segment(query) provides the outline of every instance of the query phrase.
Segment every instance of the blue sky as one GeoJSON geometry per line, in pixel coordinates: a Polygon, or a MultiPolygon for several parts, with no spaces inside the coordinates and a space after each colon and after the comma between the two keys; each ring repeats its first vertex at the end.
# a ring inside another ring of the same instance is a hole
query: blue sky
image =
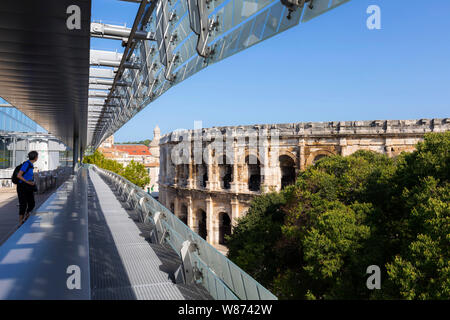
{"type": "MultiPolygon", "coordinates": [[[[403,0],[353,0],[348,3],[307,23],[302,24],[207,68],[169,90],[123,126],[115,135],[117,141],[131,141],[152,138],[152,129],[157,123],[163,134],[181,128],[192,128],[195,120],[202,120],[204,127],[245,124],[386,119],[442,118],[450,117],[450,0],[433,0],[426,2],[403,0]],[[382,30],[368,30],[366,26],[367,7],[374,4],[381,8],[382,30]]],[[[93,0],[92,20],[126,24],[131,27],[138,5],[112,0],[93,0]]],[[[118,41],[92,39],[91,45],[93,49],[123,50],[118,41]]]]}

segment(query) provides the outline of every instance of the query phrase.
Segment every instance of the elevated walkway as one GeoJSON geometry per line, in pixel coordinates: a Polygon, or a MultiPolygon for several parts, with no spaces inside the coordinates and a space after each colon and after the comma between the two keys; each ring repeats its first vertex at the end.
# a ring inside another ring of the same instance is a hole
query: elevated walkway
{"type": "Polygon", "coordinates": [[[135,211],[126,210],[109,186],[102,180],[96,172],[90,169],[88,194],[89,202],[89,237],[92,299],[115,299],[182,300],[187,299],[192,300],[211,299],[210,295],[198,285],[175,284],[174,274],[182,262],[176,252],[158,243],[150,243],[149,240],[151,228],[140,221],[135,211]]]}
{"type": "Polygon", "coordinates": [[[277,299],[271,293],[191,230],[167,209],[144,191],[118,175],[92,166],[83,166],[37,209],[36,214],[30,217],[0,248],[0,299],[65,299],[190,300],[221,299],[277,299]]]}
{"type": "Polygon", "coordinates": [[[87,170],[85,169],[72,176],[64,183],[45,201],[27,221],[0,246],[0,299],[90,299],[89,272],[88,228],[87,213],[87,170]],[[80,271],[80,289],[70,290],[67,285],[67,281],[70,275],[67,270],[71,266],[77,266],[80,271]]]}

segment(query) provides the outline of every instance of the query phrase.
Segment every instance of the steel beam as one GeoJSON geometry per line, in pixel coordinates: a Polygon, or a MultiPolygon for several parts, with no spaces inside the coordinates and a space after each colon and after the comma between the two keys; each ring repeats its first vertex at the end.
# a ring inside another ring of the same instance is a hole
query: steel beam
{"type": "Polygon", "coordinates": [[[102,84],[96,84],[90,83],[89,88],[89,90],[108,90],[108,92],[111,88],[111,86],[110,85],[102,84]]]}
{"type": "Polygon", "coordinates": [[[115,71],[111,69],[97,68],[90,68],[89,71],[89,76],[93,78],[99,78],[114,79],[115,75],[115,71]]]}
{"type": "Polygon", "coordinates": [[[109,95],[108,94],[107,92],[94,90],[89,90],[89,98],[105,98],[109,95]]]}
{"type": "MultiPolygon", "coordinates": [[[[122,26],[99,23],[92,22],[91,25],[91,37],[104,38],[117,40],[121,40],[127,42],[131,32],[131,28],[127,28],[126,26],[122,26]]],[[[151,41],[156,39],[153,33],[140,30],[135,32],[135,38],[141,40],[149,40],[151,41]]]]}
{"type": "Polygon", "coordinates": [[[209,13],[208,10],[208,0],[187,0],[188,6],[189,16],[190,22],[190,26],[192,30],[198,37],[196,50],[199,55],[206,58],[214,52],[207,44],[211,32],[218,26],[218,22],[208,18],[209,13]]]}

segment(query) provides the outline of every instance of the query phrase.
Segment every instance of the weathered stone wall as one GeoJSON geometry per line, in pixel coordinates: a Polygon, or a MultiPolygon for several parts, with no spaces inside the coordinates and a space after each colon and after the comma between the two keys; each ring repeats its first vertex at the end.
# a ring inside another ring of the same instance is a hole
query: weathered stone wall
{"type": "Polygon", "coordinates": [[[223,244],[223,236],[230,232],[229,220],[232,224],[248,210],[251,199],[256,195],[271,190],[279,190],[285,185],[292,183],[299,172],[322,157],[336,154],[347,156],[359,150],[369,150],[385,154],[392,158],[404,151],[411,152],[426,132],[442,132],[450,129],[450,119],[359,121],[302,123],[223,127],[193,130],[176,131],[163,136],[160,141],[160,162],[159,193],[160,201],[188,224],[193,230],[206,237],[209,243],[216,245],[223,244]]]}

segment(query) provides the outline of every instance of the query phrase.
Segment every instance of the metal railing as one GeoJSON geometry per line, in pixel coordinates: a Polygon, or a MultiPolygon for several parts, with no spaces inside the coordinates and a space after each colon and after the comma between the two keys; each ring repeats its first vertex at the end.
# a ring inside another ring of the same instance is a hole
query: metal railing
{"type": "MultiPolygon", "coordinates": [[[[54,170],[38,172],[34,172],[34,180],[38,189],[37,193],[44,193],[49,190],[55,188],[59,186],[73,173],[73,169],[70,167],[60,167],[54,170]]],[[[11,179],[14,169],[4,169],[0,171],[0,188],[14,188],[16,185],[12,183],[11,179]]]]}
{"type": "Polygon", "coordinates": [[[118,196],[134,210],[138,213],[140,221],[153,226],[151,233],[152,241],[169,245],[178,253],[182,261],[182,265],[175,275],[177,281],[201,284],[215,300],[274,300],[278,298],[270,292],[240,268],[193,231],[164,206],[143,190],[117,174],[94,166],[95,165],[84,165],[96,171],[106,180],[115,186],[118,196]]]}
{"type": "Polygon", "coordinates": [[[54,170],[48,171],[38,172],[34,174],[34,178],[37,188],[37,193],[44,193],[49,190],[55,188],[59,187],[73,172],[73,168],[69,167],[61,167],[54,170]]]}
{"type": "Polygon", "coordinates": [[[0,172],[0,188],[11,188],[15,186],[12,182],[11,179],[14,169],[1,169],[0,172]]]}

